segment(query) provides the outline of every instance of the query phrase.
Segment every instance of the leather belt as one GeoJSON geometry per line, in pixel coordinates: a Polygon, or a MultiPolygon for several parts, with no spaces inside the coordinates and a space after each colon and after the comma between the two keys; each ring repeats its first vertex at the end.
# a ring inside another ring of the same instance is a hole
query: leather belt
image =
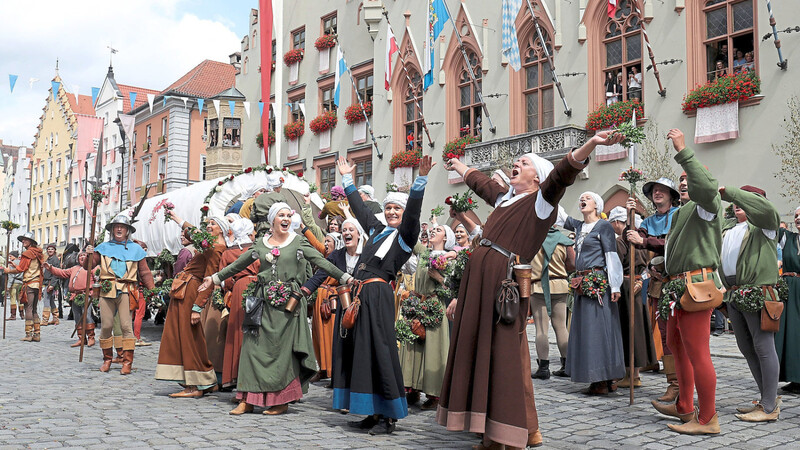
{"type": "Polygon", "coordinates": [[[800,277],[800,273],[792,272],[785,272],[780,276],[796,277],[800,277]]]}
{"type": "Polygon", "coordinates": [[[604,269],[602,268],[593,268],[588,270],[578,271],[576,272],[577,276],[584,276],[589,274],[593,272],[597,272],[604,271],[604,269]]]}
{"type": "Polygon", "coordinates": [[[487,247],[491,248],[508,258],[512,258],[516,255],[488,239],[484,238],[480,240],[479,244],[484,247],[487,247]]]}
{"type": "Polygon", "coordinates": [[[680,274],[668,276],[668,282],[677,279],[686,279],[686,277],[693,277],[697,275],[703,275],[705,280],[712,279],[711,274],[713,274],[714,270],[710,268],[703,268],[695,270],[684,272],[678,273],[680,274]]]}

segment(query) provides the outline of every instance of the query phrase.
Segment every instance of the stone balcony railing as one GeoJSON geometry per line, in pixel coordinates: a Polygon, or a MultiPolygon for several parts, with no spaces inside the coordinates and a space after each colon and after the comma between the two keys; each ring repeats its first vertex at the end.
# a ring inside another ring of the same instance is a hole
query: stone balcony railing
{"type": "Polygon", "coordinates": [[[465,165],[486,172],[502,167],[509,167],[522,154],[533,152],[551,161],[555,161],[563,157],[571,148],[581,146],[587,140],[587,133],[584,128],[574,125],[565,125],[512,136],[505,138],[482,142],[467,146],[465,150],[465,165]]]}

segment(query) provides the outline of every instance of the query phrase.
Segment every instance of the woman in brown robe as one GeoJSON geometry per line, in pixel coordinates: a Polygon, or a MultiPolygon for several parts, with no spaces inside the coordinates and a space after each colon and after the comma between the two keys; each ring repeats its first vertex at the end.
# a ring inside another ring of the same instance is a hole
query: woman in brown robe
{"type": "MultiPolygon", "coordinates": [[[[208,355],[204,331],[200,321],[202,312],[213,290],[197,291],[204,277],[209,276],[218,270],[221,254],[226,248],[220,223],[228,221],[220,218],[210,218],[206,230],[217,238],[210,248],[197,253],[176,278],[183,276],[188,278],[184,299],[171,298],[163,331],[155,377],[157,380],[174,381],[184,386],[185,390],[169,395],[174,398],[198,398],[217,386],[217,378],[208,355]]],[[[171,212],[170,217],[185,230],[193,227],[171,212]]]]}
{"type": "Polygon", "coordinates": [[[533,395],[528,343],[525,331],[528,299],[520,299],[519,312],[513,324],[500,323],[494,308],[495,298],[502,281],[506,278],[509,258],[501,252],[512,252],[527,262],[535,257],[557,215],[556,207],[565,192],[588,162],[588,157],[597,145],[611,145],[621,141],[623,136],[601,131],[581,147],[570,152],[555,166],[532,153],[521,156],[514,164],[510,180],[512,189],[505,188],[477,170],[471,169],[456,159],[449,160],[448,169],[456,170],[465,180],[468,186],[491,206],[497,207],[488,217],[483,230],[483,239],[470,258],[464,273],[457,300],[448,307],[448,316],[453,322],[450,349],[436,420],[449,430],[483,433],[483,447],[504,445],[521,448],[542,443],[533,395]]]}

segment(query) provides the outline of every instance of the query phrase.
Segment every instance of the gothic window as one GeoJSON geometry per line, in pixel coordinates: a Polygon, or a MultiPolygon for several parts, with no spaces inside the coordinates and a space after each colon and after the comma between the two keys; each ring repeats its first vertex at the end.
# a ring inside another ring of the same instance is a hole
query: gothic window
{"type": "Polygon", "coordinates": [[[641,28],[641,15],[634,6],[634,2],[639,0],[620,0],[614,17],[607,20],[604,39],[605,55],[603,75],[606,95],[606,103],[610,104],[619,101],[635,99],[642,101],[642,90],[643,84],[642,65],[643,43],[641,28]]]}

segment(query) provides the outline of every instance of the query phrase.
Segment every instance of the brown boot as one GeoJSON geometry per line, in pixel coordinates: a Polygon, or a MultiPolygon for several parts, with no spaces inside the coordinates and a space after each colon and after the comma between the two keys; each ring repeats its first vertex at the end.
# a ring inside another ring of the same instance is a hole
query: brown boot
{"type": "Polygon", "coordinates": [[[527,447],[538,447],[542,445],[543,445],[543,438],[541,433],[539,429],[533,433],[528,434],[527,447]]]}
{"type": "Polygon", "coordinates": [[[10,317],[6,320],[16,320],[17,306],[15,305],[11,305],[10,308],[10,317]]]}
{"type": "Polygon", "coordinates": [[[31,321],[26,321],[25,324],[25,337],[20,340],[26,342],[31,342],[32,340],[33,322],[31,321]]]}
{"type": "Polygon", "coordinates": [[[87,346],[90,347],[94,346],[96,342],[95,337],[95,324],[91,323],[87,325],[86,333],[87,339],[87,346]]]}
{"type": "Polygon", "coordinates": [[[100,368],[100,372],[108,372],[110,369],[114,349],[113,348],[113,338],[103,339],[102,338],[98,341],[103,354],[103,363],[100,368]]]}
{"type": "Polygon", "coordinates": [[[717,434],[721,433],[718,419],[718,414],[715,414],[707,424],[702,424],[699,422],[697,414],[694,414],[692,418],[689,422],[682,424],[668,424],[669,428],[672,430],[682,434],[694,435],[717,434]]]}
{"type": "Polygon", "coordinates": [[[80,346],[82,341],[84,341],[84,337],[83,328],[79,325],[76,327],[76,331],[78,336],[78,341],[70,345],[71,348],[79,347],[80,346]]]}
{"type": "Polygon", "coordinates": [[[123,358],[122,367],[120,371],[120,375],[127,375],[131,373],[132,369],[132,364],[134,355],[135,343],[135,338],[127,339],[123,339],[123,358]]]}
{"type": "Polygon", "coordinates": [[[50,308],[43,308],[43,311],[41,319],[41,326],[47,326],[48,322],[50,318],[51,311],[50,308]]]}
{"type": "Polygon", "coordinates": [[[112,361],[113,364],[121,364],[123,360],[122,355],[123,338],[118,336],[113,336],[113,345],[116,350],[116,357],[113,358],[112,361]]]}
{"type": "Polygon", "coordinates": [[[660,402],[665,403],[674,403],[678,399],[679,389],[674,359],[673,355],[664,355],[663,358],[664,368],[667,380],[669,384],[664,395],[656,399],[660,402]]]}
{"type": "Polygon", "coordinates": [[[694,410],[690,412],[686,413],[680,413],[678,412],[676,403],[666,404],[659,403],[655,401],[651,401],[651,403],[656,410],[660,413],[665,415],[679,418],[683,423],[689,422],[694,416],[694,410]]]}
{"type": "Polygon", "coordinates": [[[34,321],[33,325],[33,329],[32,342],[40,342],[40,323],[34,321]]]}

